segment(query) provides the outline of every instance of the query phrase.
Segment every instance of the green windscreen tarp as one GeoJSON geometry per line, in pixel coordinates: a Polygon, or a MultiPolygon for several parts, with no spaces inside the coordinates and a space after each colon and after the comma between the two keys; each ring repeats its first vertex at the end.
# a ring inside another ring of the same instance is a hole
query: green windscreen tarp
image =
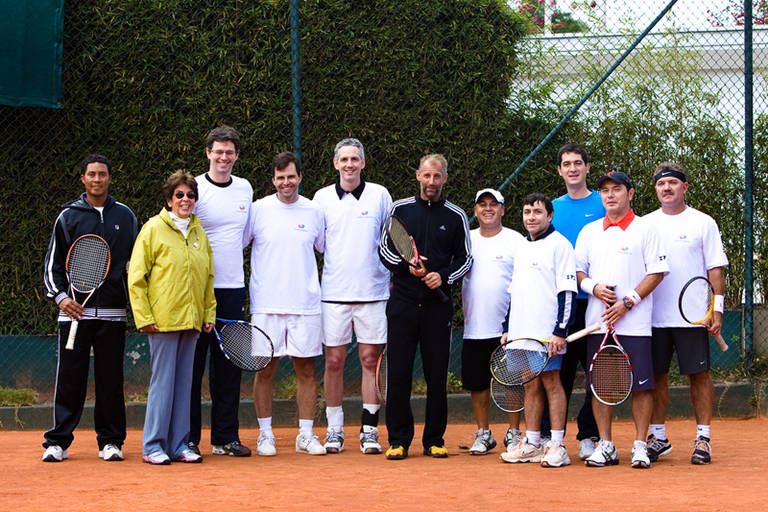
{"type": "Polygon", "coordinates": [[[40,106],[60,108],[62,99],[61,73],[62,67],[64,0],[0,0],[0,104],[15,106],[40,106]]]}

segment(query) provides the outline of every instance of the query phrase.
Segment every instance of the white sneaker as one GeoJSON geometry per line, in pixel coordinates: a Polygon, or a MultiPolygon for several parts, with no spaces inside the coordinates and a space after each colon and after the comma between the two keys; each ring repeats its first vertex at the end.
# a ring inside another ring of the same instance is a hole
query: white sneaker
{"type": "Polygon", "coordinates": [[[167,454],[161,451],[157,451],[150,454],[141,455],[143,462],[154,465],[170,465],[171,461],[167,454]]]}
{"type": "Polygon", "coordinates": [[[329,427],[326,434],[326,438],[324,446],[326,453],[339,453],[343,451],[344,447],[344,438],[345,440],[344,432],[342,427],[329,427]]]}
{"type": "Polygon", "coordinates": [[[257,454],[260,456],[276,456],[276,440],[273,433],[271,431],[268,433],[262,431],[259,436],[257,443],[257,454]]]}
{"type": "Polygon", "coordinates": [[[601,467],[609,465],[617,465],[619,462],[618,454],[612,442],[600,439],[592,455],[585,459],[585,465],[591,467],[601,467]]]}
{"type": "Polygon", "coordinates": [[[382,453],[381,446],[378,441],[378,431],[377,427],[368,426],[366,425],[360,433],[360,448],[362,453],[367,454],[378,454],[382,453]]]}
{"type": "Polygon", "coordinates": [[[305,434],[299,433],[296,439],[295,446],[296,452],[312,455],[326,455],[326,450],[318,440],[318,436],[311,434],[305,434]]]}
{"type": "Polygon", "coordinates": [[[202,462],[202,456],[186,446],[182,451],[182,452],[173,458],[173,461],[181,462],[186,463],[198,463],[202,462]]]}
{"type": "Polygon", "coordinates": [[[596,444],[596,439],[592,438],[585,438],[580,441],[579,446],[579,457],[581,460],[585,460],[594,453],[596,444]]]}
{"type": "Polygon", "coordinates": [[[50,445],[45,451],[42,457],[42,461],[47,462],[60,462],[68,458],[67,451],[63,449],[57,445],[50,445]]]}
{"type": "Polygon", "coordinates": [[[99,457],[106,461],[120,461],[124,460],[123,454],[120,448],[113,444],[107,444],[99,452],[99,457]]]}
{"type": "Polygon", "coordinates": [[[496,447],[497,443],[493,437],[491,430],[480,429],[474,434],[475,440],[472,446],[469,450],[470,455],[485,455],[492,449],[496,447]]]}
{"type": "Polygon", "coordinates": [[[647,444],[642,441],[636,440],[633,445],[632,452],[632,460],[631,464],[633,468],[646,469],[650,467],[650,461],[647,450],[647,444]]]}
{"type": "Polygon", "coordinates": [[[515,463],[520,463],[533,462],[537,463],[541,462],[542,455],[544,450],[542,446],[537,447],[527,442],[527,439],[523,439],[513,451],[501,453],[501,458],[504,462],[515,463]]]}
{"type": "Polygon", "coordinates": [[[521,430],[508,428],[504,439],[504,443],[507,452],[512,452],[519,444],[523,438],[523,434],[521,430]]]}
{"type": "Polygon", "coordinates": [[[544,454],[540,464],[544,467],[560,467],[570,465],[571,462],[566,449],[563,445],[550,440],[546,445],[544,454]]]}

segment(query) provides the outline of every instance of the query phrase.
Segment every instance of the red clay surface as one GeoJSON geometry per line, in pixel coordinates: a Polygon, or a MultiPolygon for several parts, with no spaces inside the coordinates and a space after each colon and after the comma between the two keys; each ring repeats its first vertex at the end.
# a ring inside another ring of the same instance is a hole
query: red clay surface
{"type": "MultiPolygon", "coordinates": [[[[696,429],[693,420],[674,420],[667,425],[674,451],[647,470],[635,470],[629,466],[633,429],[629,421],[616,422],[614,429],[621,465],[607,468],[587,468],[577,459],[578,447],[571,431],[567,441],[572,466],[549,470],[533,464],[503,464],[498,457],[500,447],[487,456],[471,456],[457,447],[469,442],[474,425],[450,425],[445,437],[450,456],[446,459],[433,459],[421,455],[420,426],[408,460],[388,461],[382,456],[361,455],[355,441],[357,428],[347,425],[347,448],[342,454],[316,457],[294,453],[295,428],[276,428],[278,456],[269,458],[258,457],[240,458],[206,455],[203,463],[155,467],[141,463],[141,431],[130,430],[124,449],[126,461],[106,463],[96,457],[95,433],[80,429],[64,463],[41,463],[42,432],[0,431],[0,511],[103,510],[128,511],[322,511],[426,511],[439,510],[479,512],[492,506],[505,510],[657,510],[672,511],[765,510],[768,493],[768,462],[764,441],[768,428],[768,418],[756,419],[717,419],[712,426],[713,463],[708,466],[691,466],[689,443],[696,429]]],[[[255,449],[258,430],[241,431],[242,442],[255,449]]],[[[497,437],[503,437],[504,425],[492,425],[497,437]]],[[[202,444],[203,454],[210,454],[209,444],[202,444]]],[[[316,434],[324,434],[324,428],[316,428],[316,434]]]]}

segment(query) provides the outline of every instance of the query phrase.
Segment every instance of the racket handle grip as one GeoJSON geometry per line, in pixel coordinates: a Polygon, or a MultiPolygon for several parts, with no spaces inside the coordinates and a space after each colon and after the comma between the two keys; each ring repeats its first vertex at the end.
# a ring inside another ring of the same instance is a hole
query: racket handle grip
{"type": "Polygon", "coordinates": [[[76,320],[71,321],[71,327],[69,333],[66,345],[65,344],[65,349],[70,350],[74,350],[74,344],[77,331],[79,322],[76,320]]]}
{"type": "Polygon", "coordinates": [[[568,336],[566,339],[568,342],[577,340],[597,331],[601,328],[601,323],[595,323],[580,330],[568,336]]]}
{"type": "Polygon", "coordinates": [[[720,333],[719,332],[715,338],[715,339],[720,348],[723,352],[727,351],[729,347],[725,341],[720,333]]]}
{"type": "Polygon", "coordinates": [[[442,290],[443,289],[439,287],[435,289],[435,290],[440,300],[440,301],[444,303],[449,301],[448,295],[442,290]]]}

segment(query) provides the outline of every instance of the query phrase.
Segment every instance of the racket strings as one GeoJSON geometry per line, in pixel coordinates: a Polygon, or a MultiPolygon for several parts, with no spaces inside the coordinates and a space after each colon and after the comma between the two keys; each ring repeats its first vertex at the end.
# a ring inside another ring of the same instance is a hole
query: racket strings
{"type": "Polygon", "coordinates": [[[681,314],[686,321],[693,324],[700,324],[707,320],[711,312],[713,297],[712,289],[708,282],[704,279],[695,279],[688,284],[682,293],[680,299],[680,310],[681,314]]]}
{"type": "Polygon", "coordinates": [[[495,379],[491,379],[490,387],[492,400],[497,407],[504,412],[520,412],[524,407],[524,387],[520,385],[507,386],[499,382],[495,379]]]}
{"type": "Polygon", "coordinates": [[[632,386],[632,371],[626,356],[619,348],[608,346],[599,351],[594,360],[590,377],[593,391],[598,398],[605,403],[618,404],[624,401],[628,396],[632,386]]]}
{"type": "Polygon", "coordinates": [[[547,353],[543,351],[517,348],[500,347],[493,352],[491,359],[491,370],[495,378],[501,383],[507,385],[521,385],[534,379],[542,371],[548,360],[547,353]]]}
{"type": "Polygon", "coordinates": [[[397,219],[393,217],[390,220],[388,232],[395,248],[402,258],[410,262],[414,257],[413,244],[412,246],[410,235],[401,222],[397,219]]]}
{"type": "Polygon", "coordinates": [[[272,357],[271,342],[259,331],[244,323],[231,323],[223,327],[220,333],[222,344],[230,358],[239,367],[253,371],[264,369],[271,361],[272,357]]]}
{"type": "Polygon", "coordinates": [[[105,277],[109,267],[110,256],[108,246],[101,239],[93,237],[84,237],[75,243],[70,252],[67,268],[72,285],[78,292],[85,292],[95,289],[105,277]]]}

